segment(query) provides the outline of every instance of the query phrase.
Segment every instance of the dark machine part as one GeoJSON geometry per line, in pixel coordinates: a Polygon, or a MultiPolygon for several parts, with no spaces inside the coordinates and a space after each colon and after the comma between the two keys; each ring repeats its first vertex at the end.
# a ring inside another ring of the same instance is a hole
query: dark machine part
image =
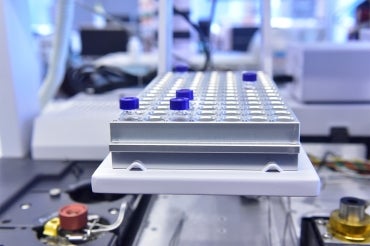
{"type": "Polygon", "coordinates": [[[148,194],[144,196],[117,194],[98,194],[91,191],[90,178],[99,163],[83,162],[73,163],[50,161],[40,161],[9,159],[0,159],[0,211],[0,245],[108,245],[114,246],[127,245],[132,245],[133,241],[138,229],[138,225],[141,221],[152,199],[148,194]],[[126,204],[122,222],[114,229],[108,230],[113,227],[108,227],[116,222],[123,204],[126,204]],[[65,225],[61,227],[60,217],[65,225]]]}
{"type": "Polygon", "coordinates": [[[343,197],[340,201],[339,208],[333,211],[329,217],[318,217],[302,218],[301,229],[300,246],[328,246],[351,245],[370,245],[370,217],[365,211],[367,204],[365,200],[353,197],[343,197]]]}
{"type": "Polygon", "coordinates": [[[302,134],[300,139],[302,143],[357,143],[366,145],[367,153],[367,158],[370,159],[370,136],[352,136],[347,128],[348,127],[336,126],[337,127],[332,127],[328,136],[303,135],[302,134]]]}

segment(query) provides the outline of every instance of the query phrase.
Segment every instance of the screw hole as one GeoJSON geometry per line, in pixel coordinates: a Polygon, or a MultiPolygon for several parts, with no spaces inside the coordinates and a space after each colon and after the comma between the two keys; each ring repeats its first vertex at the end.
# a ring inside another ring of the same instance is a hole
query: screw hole
{"type": "Polygon", "coordinates": [[[119,210],[116,208],[112,208],[107,211],[112,215],[114,215],[118,214],[119,210]]]}
{"type": "Polygon", "coordinates": [[[20,208],[23,210],[27,210],[31,208],[31,203],[24,203],[20,205],[20,208]]]}

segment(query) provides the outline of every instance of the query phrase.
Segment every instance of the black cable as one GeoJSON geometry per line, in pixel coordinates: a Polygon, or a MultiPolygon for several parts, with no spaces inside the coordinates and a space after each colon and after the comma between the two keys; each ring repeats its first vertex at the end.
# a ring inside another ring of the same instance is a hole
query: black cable
{"type": "Polygon", "coordinates": [[[209,68],[211,61],[211,54],[209,44],[207,39],[204,33],[199,26],[191,21],[187,13],[179,10],[175,7],[174,8],[174,14],[176,14],[182,16],[197,32],[199,36],[200,41],[202,45],[203,52],[205,53],[205,57],[206,59],[203,67],[202,70],[205,71],[209,68]]]}
{"type": "Polygon", "coordinates": [[[145,84],[149,83],[156,75],[156,72],[151,72],[144,76],[139,78],[139,77],[125,72],[118,67],[110,66],[96,66],[92,64],[86,64],[76,68],[72,67],[67,69],[64,81],[61,87],[63,93],[67,96],[72,96],[80,92],[85,92],[91,94],[98,94],[113,90],[119,88],[129,87],[138,85],[139,80],[145,84]]]}
{"type": "MultiPolygon", "coordinates": [[[[335,157],[336,155],[336,154],[330,151],[326,151],[320,161],[318,166],[317,171],[321,171],[320,170],[323,166],[327,166],[328,158],[331,156],[335,157]]],[[[336,170],[330,167],[328,168],[334,171],[336,171],[336,170]]]]}

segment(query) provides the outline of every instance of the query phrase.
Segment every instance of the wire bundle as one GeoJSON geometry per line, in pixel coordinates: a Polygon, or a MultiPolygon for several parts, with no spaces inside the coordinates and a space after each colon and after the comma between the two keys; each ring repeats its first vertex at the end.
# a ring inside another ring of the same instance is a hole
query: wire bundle
{"type": "Polygon", "coordinates": [[[340,157],[331,152],[326,152],[323,156],[323,158],[319,158],[311,154],[308,155],[311,161],[318,171],[324,166],[325,166],[334,171],[341,172],[351,176],[364,178],[365,177],[370,177],[370,160],[347,160],[340,157]]]}

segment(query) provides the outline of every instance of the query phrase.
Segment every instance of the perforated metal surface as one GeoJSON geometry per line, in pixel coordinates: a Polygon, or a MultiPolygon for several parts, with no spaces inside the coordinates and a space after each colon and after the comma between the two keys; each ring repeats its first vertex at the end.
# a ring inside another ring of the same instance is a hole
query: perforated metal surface
{"type": "Polygon", "coordinates": [[[242,80],[242,72],[216,72],[174,73],[170,72],[155,79],[139,96],[140,106],[135,116],[128,119],[124,116],[127,112],[123,111],[120,117],[110,124],[111,140],[110,148],[114,168],[126,168],[133,162],[139,159],[146,167],[165,169],[170,167],[184,169],[213,169],[223,169],[228,168],[237,169],[260,170],[271,162],[276,163],[285,170],[296,170],[298,155],[300,147],[299,138],[299,123],[295,116],[285,104],[280,96],[275,84],[259,71],[256,82],[246,82],[242,80]],[[194,100],[190,100],[190,109],[180,112],[170,109],[170,99],[175,97],[178,89],[191,89],[194,93],[194,100]],[[174,113],[180,113],[182,117],[173,118],[174,113]]]}
{"type": "Polygon", "coordinates": [[[258,80],[254,83],[249,84],[242,81],[242,76],[241,72],[198,72],[196,73],[168,73],[156,79],[140,96],[140,116],[138,121],[152,122],[153,121],[170,121],[169,99],[176,97],[176,90],[181,89],[190,89],[194,91],[194,99],[192,103],[191,115],[188,120],[190,122],[267,122],[273,123],[292,122],[298,122],[295,117],[285,104],[279,94],[278,90],[275,85],[260,72],[258,74],[258,80]]]}

